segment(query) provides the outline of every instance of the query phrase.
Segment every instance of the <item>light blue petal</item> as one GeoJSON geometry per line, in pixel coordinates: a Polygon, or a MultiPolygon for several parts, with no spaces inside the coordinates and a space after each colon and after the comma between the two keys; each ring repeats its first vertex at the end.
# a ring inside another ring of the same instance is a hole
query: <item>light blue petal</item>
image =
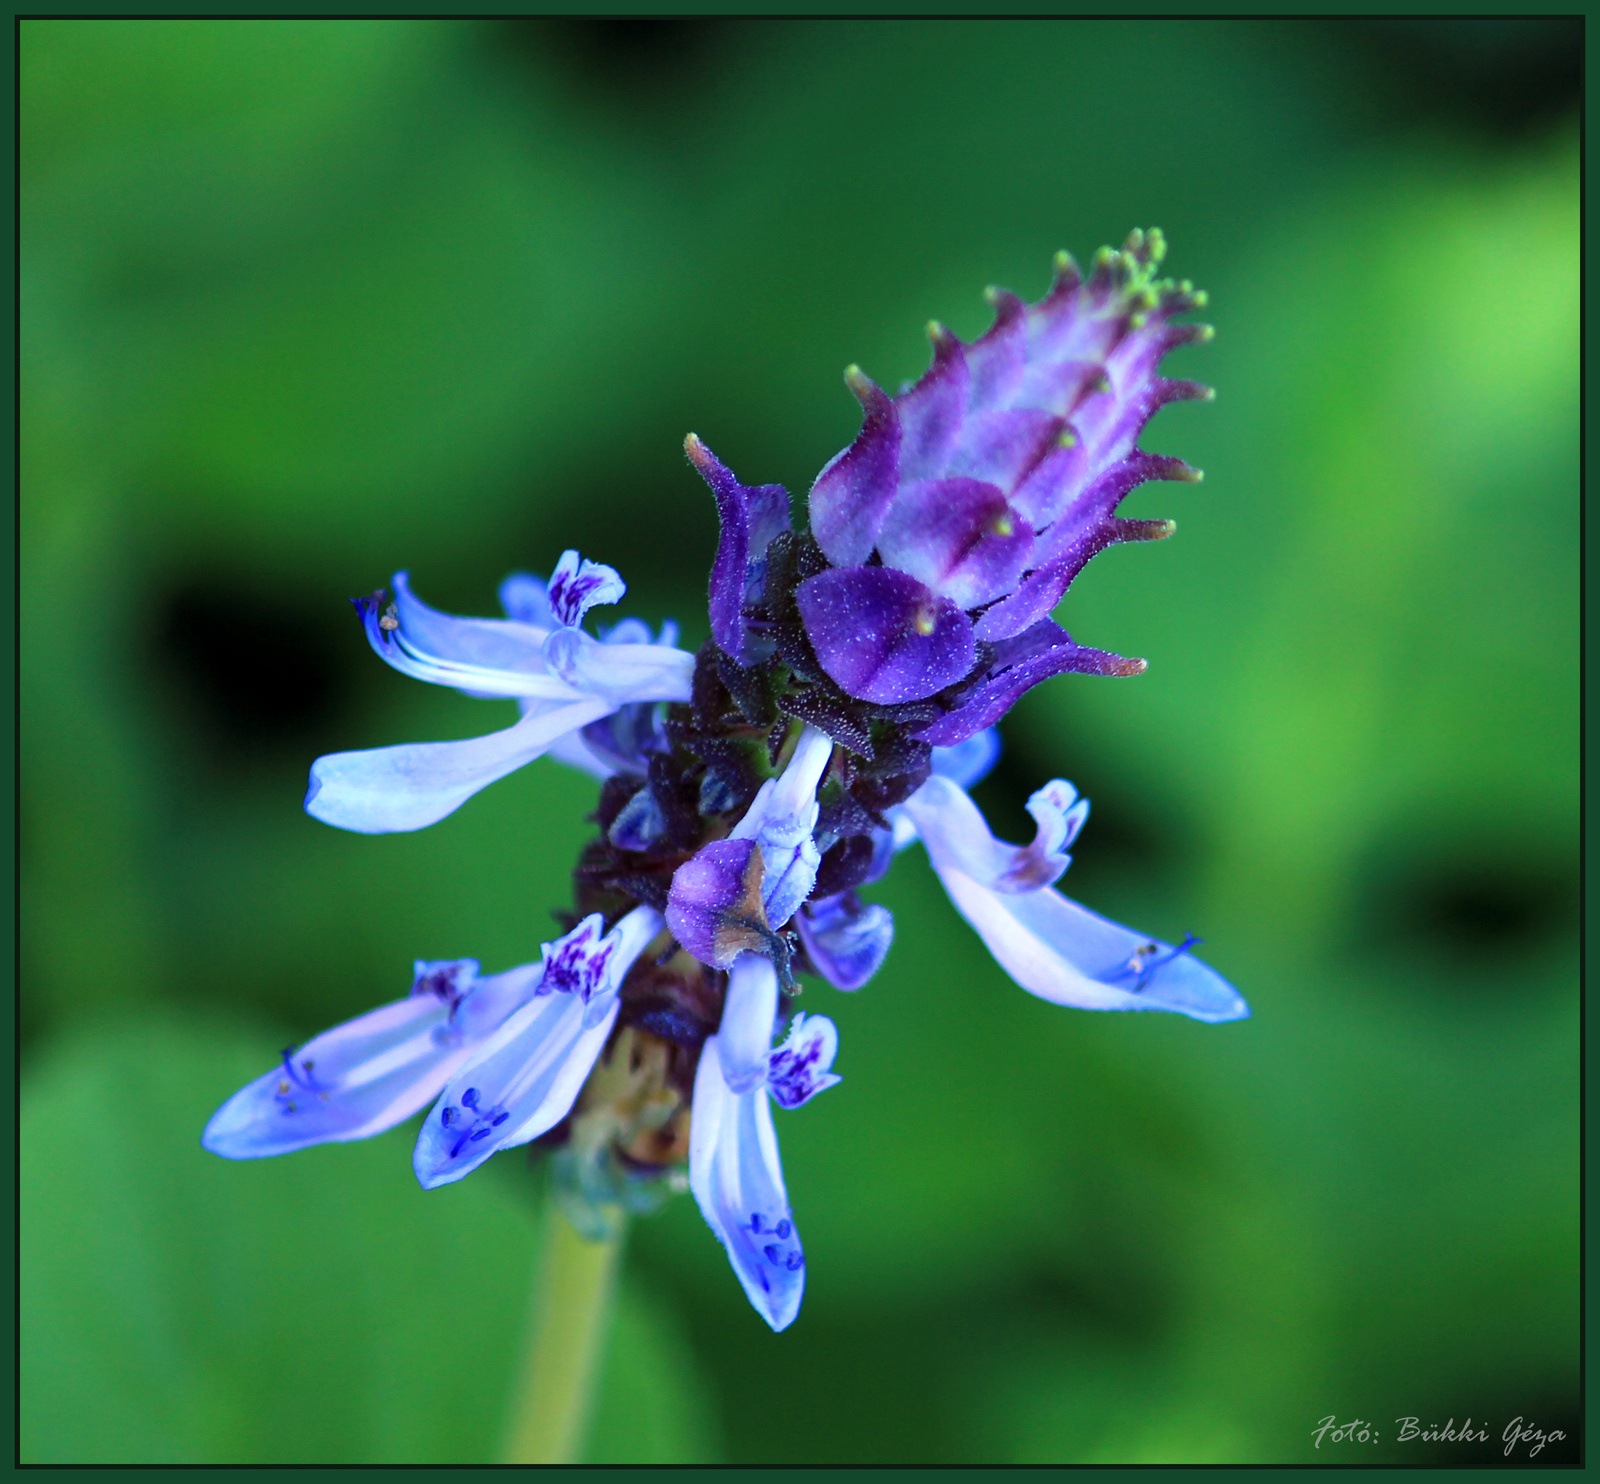
{"type": "Polygon", "coordinates": [[[530,995],[539,975],[534,965],[475,980],[453,1008],[449,999],[425,992],[385,1006],[324,1033],[286,1056],[283,1064],[236,1092],[212,1117],[202,1137],[203,1147],[226,1158],[243,1159],[281,1154],[320,1143],[365,1138],[400,1123],[433,1100],[482,1039],[493,1032],[530,995]]]}
{"type": "Polygon", "coordinates": [[[326,823],[357,832],[378,833],[416,830],[441,820],[484,787],[540,756],[557,740],[608,713],[613,705],[602,699],[586,698],[568,703],[550,703],[531,709],[515,726],[482,737],[453,742],[406,744],[380,749],[329,754],[314,762],[305,805],[307,812],[326,823]]]}
{"type": "Polygon", "coordinates": [[[509,619],[544,630],[557,626],[549,602],[547,585],[543,579],[527,573],[514,572],[503,581],[498,592],[500,602],[509,619]]]}
{"type": "Polygon", "coordinates": [[[724,1079],[717,1035],[704,1044],[696,1077],[690,1135],[690,1184],[702,1214],[727,1251],[736,1274],[752,1304],[775,1331],[784,1330],[797,1316],[803,1292],[805,1271],[803,1252],[786,1196],[767,1092],[760,1085],[741,1095],[733,1094],[724,1079]]]}
{"type": "Polygon", "coordinates": [[[412,1160],[422,1187],[430,1189],[462,1179],[499,1149],[531,1141],[565,1118],[604,1046],[620,1006],[614,996],[600,1021],[585,1029],[586,1006],[578,994],[554,993],[536,997],[508,1020],[469,1063],[457,1069],[424,1123],[412,1160]]]}
{"type": "Polygon", "coordinates": [[[1025,893],[999,893],[934,861],[951,901],[982,938],[1001,966],[1025,989],[1053,1003],[1087,1009],[1175,1011],[1209,1023],[1248,1017],[1248,1005],[1224,979],[1189,953],[1114,924],[1048,888],[1025,893]]]}
{"type": "Polygon", "coordinates": [[[514,621],[454,617],[432,609],[412,594],[405,572],[395,574],[395,599],[392,610],[381,612],[375,600],[358,601],[369,643],[380,658],[407,675],[433,683],[448,685],[474,696],[573,699],[573,689],[550,673],[542,652],[548,630],[514,621]]]}
{"type": "Polygon", "coordinates": [[[609,697],[615,705],[645,701],[686,701],[691,698],[695,656],[670,646],[642,643],[603,643],[574,628],[558,628],[546,638],[542,653],[550,672],[577,691],[609,697]]]}
{"type": "Polygon", "coordinates": [[[882,964],[892,943],[895,928],[889,910],[879,904],[864,905],[850,892],[809,902],[794,920],[813,967],[838,990],[855,991],[867,983],[882,964]]]}
{"type": "Polygon", "coordinates": [[[778,1005],[778,979],[772,961],[759,953],[741,953],[731,967],[719,1033],[727,1082],[736,1094],[759,1086],[766,1080],[778,1005]]]}
{"type": "Polygon", "coordinates": [[[529,1142],[565,1118],[606,1043],[619,1011],[618,988],[637,957],[660,930],[664,919],[653,908],[641,907],[629,913],[602,939],[600,914],[592,914],[562,938],[544,945],[540,989],[458,1068],[423,1125],[414,1154],[414,1170],[427,1189],[459,1180],[500,1149],[529,1142]]]}
{"type": "Polygon", "coordinates": [[[1053,1003],[1087,1009],[1162,1009],[1213,1022],[1240,1019],[1250,1014],[1245,1001],[1221,977],[1187,952],[1120,927],[1076,904],[1049,886],[1067,864],[1065,849],[1082,825],[1088,806],[1060,779],[1037,792],[1028,803],[1040,827],[1035,844],[1019,849],[994,840],[975,803],[951,780],[934,776],[901,806],[928,848],[929,858],[957,909],[978,932],[1002,967],[1025,989],[1053,1003]]]}
{"type": "Polygon", "coordinates": [[[963,789],[970,789],[988,775],[1000,756],[1001,746],[997,727],[990,726],[952,747],[935,746],[932,750],[931,763],[934,773],[950,779],[963,789]]]}
{"type": "Polygon", "coordinates": [[[1088,813],[1088,801],[1078,799],[1074,787],[1063,780],[1055,780],[1031,796],[1028,806],[1039,827],[1035,842],[1020,848],[995,839],[977,806],[951,779],[933,776],[902,807],[937,864],[943,863],[997,891],[1021,892],[1052,884],[1071,862],[1064,848],[1076,835],[1088,813]]]}
{"type": "Polygon", "coordinates": [[[610,566],[581,558],[577,550],[569,549],[562,554],[547,585],[547,599],[556,622],[561,625],[576,628],[581,625],[586,614],[594,606],[615,604],[626,594],[626,585],[618,572],[610,566]]]}
{"type": "Polygon", "coordinates": [[[514,618],[503,620],[448,615],[430,607],[414,594],[405,571],[394,575],[399,632],[416,649],[440,661],[491,670],[518,671],[531,674],[543,673],[542,644],[550,626],[514,618]]]}
{"type": "Polygon", "coordinates": [[[781,928],[810,895],[821,859],[814,837],[819,811],[816,792],[832,756],[833,743],[819,728],[805,726],[784,772],[778,778],[766,780],[729,838],[757,840],[763,855],[762,899],[770,926],[781,928]]]}

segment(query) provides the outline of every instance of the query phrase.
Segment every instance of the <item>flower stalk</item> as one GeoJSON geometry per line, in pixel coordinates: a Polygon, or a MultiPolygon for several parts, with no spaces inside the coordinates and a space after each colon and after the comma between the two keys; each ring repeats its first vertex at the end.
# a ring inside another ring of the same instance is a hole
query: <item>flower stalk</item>
{"type": "Polygon", "coordinates": [[[547,1203],[545,1245],[535,1278],[529,1341],[515,1384],[503,1462],[513,1465],[579,1463],[586,1442],[603,1359],[626,1223],[620,1219],[601,1240],[581,1236],[553,1199],[547,1203]]]}

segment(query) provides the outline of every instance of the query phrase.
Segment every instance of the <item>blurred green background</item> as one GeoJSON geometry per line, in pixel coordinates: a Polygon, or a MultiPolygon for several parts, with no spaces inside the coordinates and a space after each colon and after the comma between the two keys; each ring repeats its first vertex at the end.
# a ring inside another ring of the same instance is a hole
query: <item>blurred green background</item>
{"type": "Polygon", "coordinates": [[[406,991],[413,959],[475,955],[494,971],[535,957],[585,834],[590,784],[544,761],[416,836],[351,837],[302,815],[306,767],[322,751],[490,731],[510,709],[409,682],[373,659],[345,602],[405,567],[431,603],[486,614],[506,570],[547,570],[568,544],[623,571],[629,611],[703,637],[714,506],[680,452],[691,428],[749,481],[782,480],[797,498],[858,421],[839,373],[852,360],[888,386],[921,372],[929,316],[977,334],[986,282],[1038,298],[1058,246],[1084,257],[1139,224],[1166,230],[1172,271],[1208,288],[1219,338],[1168,363],[1217,386],[1218,402],[1163,411],[1142,441],[1207,468],[1204,486],[1146,485],[1126,513],[1179,519],[1179,540],[1104,554],[1057,614],[1080,640],[1151,660],[1138,680],[1057,679],[1006,721],[1007,758],[978,794],[998,833],[1023,838],[1027,792],[1060,774],[1095,802],[1065,889],[1110,916],[1170,938],[1192,929],[1255,1009],[1238,1025],[1062,1012],[1015,989],[951,910],[918,852],[880,888],[899,930],[887,969],[858,996],[808,990],[841,1030],[843,1086],[778,1127],[812,1277],[800,1321],[776,1338],[752,1312],[688,1197],[636,1225],[590,1458],[610,1462],[1494,1462],[1501,1448],[1393,1443],[1395,1417],[1537,1423],[1569,1434],[1537,1461],[1572,1460],[1577,1430],[1577,1001],[1578,31],[1564,22],[31,22],[22,22],[23,592],[23,1459],[64,1462],[469,1462],[494,1458],[536,1254],[541,1180],[514,1151],[465,1184],[423,1196],[408,1167],[413,1129],[266,1163],[225,1164],[197,1147],[205,1116],[284,1045],[406,991]],[[1373,1421],[1379,1443],[1312,1446],[1327,1414],[1373,1421]]]}

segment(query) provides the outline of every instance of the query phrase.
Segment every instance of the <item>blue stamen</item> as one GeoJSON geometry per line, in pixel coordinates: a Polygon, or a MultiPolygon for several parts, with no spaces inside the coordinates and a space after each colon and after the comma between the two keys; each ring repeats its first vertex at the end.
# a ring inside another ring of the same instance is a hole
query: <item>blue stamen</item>
{"type": "Polygon", "coordinates": [[[479,1103],[479,1091],[475,1088],[468,1088],[461,1094],[461,1102],[464,1107],[476,1111],[479,1103]]]}

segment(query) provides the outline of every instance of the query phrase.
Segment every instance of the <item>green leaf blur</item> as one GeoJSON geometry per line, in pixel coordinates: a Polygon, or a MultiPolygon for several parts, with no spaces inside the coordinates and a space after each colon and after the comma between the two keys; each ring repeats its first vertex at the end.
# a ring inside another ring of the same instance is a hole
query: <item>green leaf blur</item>
{"type": "Polygon", "coordinates": [[[1235,1026],[1062,1012],[1011,986],[912,853],[880,891],[898,921],[889,966],[859,995],[806,989],[840,1027],[842,1086],[778,1125],[811,1280],[799,1323],[768,1334],[687,1197],[637,1226],[589,1457],[598,1462],[1488,1462],[1500,1449],[1393,1442],[1395,1417],[1575,1427],[1577,1406],[1577,863],[1578,157],[1569,117],[1489,140],[1459,124],[1410,122],[1361,51],[1310,25],[1229,22],[741,23],[626,34],[588,23],[35,21],[22,22],[23,1460],[33,1462],[475,1462],[493,1459],[536,1253],[538,1182],[515,1152],[464,1184],[424,1196],[409,1173],[409,1134],[231,1166],[198,1150],[204,1117],[289,1042],[405,992],[413,959],[475,956],[493,971],[534,958],[588,829],[591,784],[545,761],[416,836],[349,837],[300,812],[307,765],[322,751],[487,732],[511,711],[411,683],[374,661],[344,603],[405,567],[430,603],[487,614],[507,570],[547,571],[567,545],[623,571],[629,611],[702,639],[715,512],[679,449],[693,428],[748,481],[783,480],[796,497],[857,426],[839,371],[852,360],[890,387],[922,370],[928,317],[977,334],[989,281],[1038,297],[1058,246],[1084,256],[1138,224],[1166,231],[1172,271],[1209,289],[1217,341],[1172,359],[1220,396],[1162,412],[1143,443],[1206,468],[1204,485],[1146,485],[1124,513],[1177,518],[1175,540],[1106,552],[1057,613],[1078,640],[1151,660],[1138,679],[1059,678],[1006,722],[1007,758],[978,794],[999,834],[1022,838],[1027,792],[1059,774],[1095,801],[1064,889],[1098,911],[1170,939],[1191,930],[1255,1009],[1235,1026]],[[1326,1414],[1373,1420],[1380,1443],[1312,1446],[1326,1414]]]}

